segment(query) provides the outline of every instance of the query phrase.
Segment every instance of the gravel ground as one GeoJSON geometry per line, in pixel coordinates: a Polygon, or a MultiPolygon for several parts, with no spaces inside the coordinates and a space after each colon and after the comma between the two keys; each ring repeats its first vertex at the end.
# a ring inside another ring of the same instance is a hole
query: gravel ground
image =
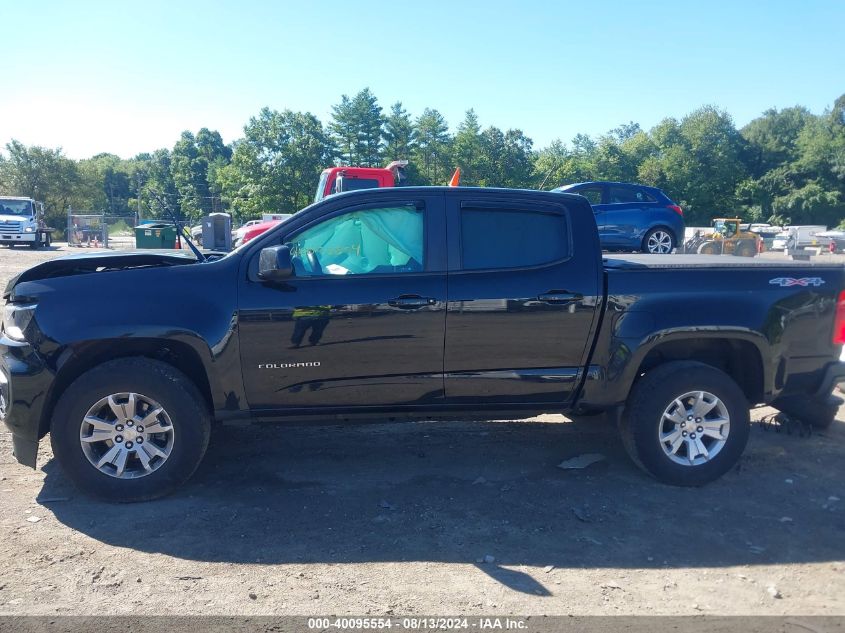
{"type": "MultiPolygon", "coordinates": [[[[757,423],[739,468],[702,489],[678,489],[657,484],[630,464],[612,427],[601,419],[570,421],[559,415],[523,421],[422,423],[316,427],[226,426],[215,431],[207,458],[191,482],[171,497],[151,503],[117,506],[92,501],[78,494],[61,474],[46,443],[42,443],[38,471],[14,463],[9,434],[0,432],[0,614],[300,614],[586,614],[820,614],[845,614],[845,423],[837,421],[829,431],[807,436],[757,423]],[[582,471],[557,469],[560,460],[586,453],[601,453],[606,459],[582,471]]],[[[0,284],[25,267],[68,251],[60,245],[50,251],[0,250],[0,284]]],[[[772,413],[771,409],[757,409],[755,420],[772,413]]]]}

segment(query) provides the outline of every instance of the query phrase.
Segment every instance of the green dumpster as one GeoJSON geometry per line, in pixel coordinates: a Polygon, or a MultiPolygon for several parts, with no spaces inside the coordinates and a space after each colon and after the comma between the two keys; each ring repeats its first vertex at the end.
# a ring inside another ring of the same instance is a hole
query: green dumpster
{"type": "Polygon", "coordinates": [[[141,249],[174,249],[176,242],[176,229],[173,225],[161,223],[140,224],[135,228],[136,248],[141,249]]]}

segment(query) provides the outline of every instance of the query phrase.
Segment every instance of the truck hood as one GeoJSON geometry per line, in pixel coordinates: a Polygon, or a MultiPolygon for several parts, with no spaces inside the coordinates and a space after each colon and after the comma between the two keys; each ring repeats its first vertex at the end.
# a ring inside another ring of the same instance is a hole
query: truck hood
{"type": "Polygon", "coordinates": [[[34,219],[30,216],[23,216],[11,214],[0,214],[0,222],[30,222],[34,219]]]}
{"type": "Polygon", "coordinates": [[[196,257],[192,253],[170,250],[147,250],[143,251],[127,251],[84,253],[65,256],[44,262],[26,270],[9,280],[3,294],[4,299],[8,299],[15,287],[20,283],[73,275],[108,272],[141,268],[170,266],[197,263],[196,257]]]}

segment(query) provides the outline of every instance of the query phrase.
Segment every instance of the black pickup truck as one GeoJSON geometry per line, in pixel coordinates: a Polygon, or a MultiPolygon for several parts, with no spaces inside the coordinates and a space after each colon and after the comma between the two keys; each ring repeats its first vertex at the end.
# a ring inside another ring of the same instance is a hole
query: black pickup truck
{"type": "Polygon", "coordinates": [[[60,258],[32,267],[8,283],[0,351],[0,415],[12,432],[16,459],[34,468],[39,440],[50,432],[54,453],[67,475],[84,491],[113,501],[141,500],[163,495],[189,479],[204,455],[212,423],[247,419],[287,421],[416,418],[525,418],[545,411],[584,414],[606,411],[618,420],[624,444],[634,461],[659,480],[677,485],[702,485],[734,466],[748,441],[750,406],[767,402],[823,428],[835,419],[834,384],[845,375],[840,355],[845,337],[845,271],[840,267],[696,256],[614,256],[603,260],[591,207],[581,196],[560,193],[468,188],[401,188],[344,193],[314,204],[233,253],[204,257],[172,252],[124,252],[60,258]]]}

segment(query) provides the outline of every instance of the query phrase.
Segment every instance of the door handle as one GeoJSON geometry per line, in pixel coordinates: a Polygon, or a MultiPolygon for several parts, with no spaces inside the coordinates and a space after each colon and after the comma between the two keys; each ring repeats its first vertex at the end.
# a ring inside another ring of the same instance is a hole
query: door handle
{"type": "Polygon", "coordinates": [[[417,295],[404,295],[388,300],[388,306],[404,309],[416,309],[436,304],[436,299],[429,297],[424,297],[417,295]]]}
{"type": "Polygon", "coordinates": [[[576,293],[572,293],[565,291],[550,291],[550,292],[542,294],[537,297],[537,301],[545,302],[551,304],[566,304],[583,300],[583,295],[576,293]]]}

